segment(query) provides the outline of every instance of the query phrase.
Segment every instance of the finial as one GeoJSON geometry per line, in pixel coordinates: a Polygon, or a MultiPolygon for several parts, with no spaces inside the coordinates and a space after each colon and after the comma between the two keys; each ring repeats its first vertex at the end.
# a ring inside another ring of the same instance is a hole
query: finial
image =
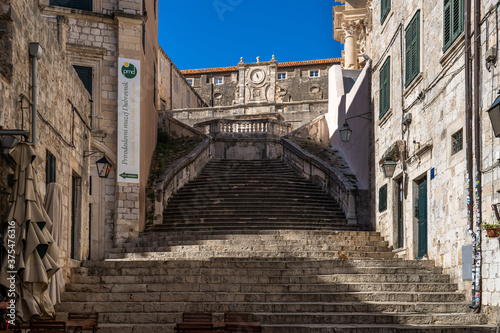
{"type": "Polygon", "coordinates": [[[275,57],[274,53],[272,56],[272,60],[276,60],[275,57]]]}
{"type": "Polygon", "coordinates": [[[261,57],[259,56],[255,59],[257,59],[257,63],[260,63],[261,57]]]}
{"type": "Polygon", "coordinates": [[[240,63],[244,63],[244,58],[242,57],[240,57],[240,63]]]}

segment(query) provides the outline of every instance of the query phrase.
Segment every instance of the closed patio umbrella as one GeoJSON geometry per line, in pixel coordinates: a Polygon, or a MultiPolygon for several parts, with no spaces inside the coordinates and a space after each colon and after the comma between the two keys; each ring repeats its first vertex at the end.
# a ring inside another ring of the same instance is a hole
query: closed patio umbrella
{"type": "MultiPolygon", "coordinates": [[[[54,307],[47,293],[49,279],[59,268],[56,262],[59,250],[50,232],[52,228],[52,223],[43,206],[43,200],[37,186],[37,168],[44,160],[37,156],[32,147],[25,143],[21,143],[12,151],[11,156],[16,164],[14,189],[11,199],[11,204],[7,218],[7,222],[14,221],[15,239],[15,266],[12,270],[5,254],[0,273],[0,283],[8,289],[10,285],[7,279],[10,275],[9,271],[17,271],[16,278],[16,307],[18,318],[24,321],[28,321],[33,317],[47,319],[55,316],[54,307]]],[[[9,233],[5,233],[4,246],[7,253],[9,249],[9,233]]]]}
{"type": "MultiPolygon", "coordinates": [[[[58,247],[61,245],[62,239],[63,211],[63,202],[62,185],[53,182],[48,184],[47,185],[44,207],[53,224],[52,225],[51,235],[53,236],[54,240],[58,247]]],[[[58,270],[51,278],[49,282],[48,293],[51,300],[54,305],[60,303],[60,292],[65,284],[62,271],[58,270]]]]}

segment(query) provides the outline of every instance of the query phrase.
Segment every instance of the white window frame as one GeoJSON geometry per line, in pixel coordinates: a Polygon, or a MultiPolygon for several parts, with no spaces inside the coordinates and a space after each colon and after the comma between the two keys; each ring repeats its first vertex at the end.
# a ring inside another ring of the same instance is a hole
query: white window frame
{"type": "Polygon", "coordinates": [[[287,79],[287,72],[280,72],[282,73],[278,73],[278,80],[282,80],[287,79]],[[280,79],[280,75],[284,76],[283,75],[285,76],[281,78],[280,79]]]}
{"type": "Polygon", "coordinates": [[[320,77],[320,70],[310,70],[309,73],[309,77],[311,78],[320,77]],[[314,73],[317,72],[317,75],[312,75],[312,73],[314,73]]]}
{"type": "Polygon", "coordinates": [[[189,85],[194,86],[194,79],[193,78],[190,78],[186,79],[189,85]]]}
{"type": "Polygon", "coordinates": [[[214,80],[214,84],[216,85],[220,85],[224,83],[224,81],[223,77],[214,77],[213,80],[214,80]],[[218,80],[220,80],[219,84],[218,81],[218,80]]]}

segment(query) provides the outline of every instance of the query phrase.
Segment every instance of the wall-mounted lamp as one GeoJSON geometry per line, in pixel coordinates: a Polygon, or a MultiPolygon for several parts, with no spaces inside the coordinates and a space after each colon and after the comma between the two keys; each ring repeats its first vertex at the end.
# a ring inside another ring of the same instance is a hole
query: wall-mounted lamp
{"type": "Polygon", "coordinates": [[[368,112],[363,114],[362,114],[351,117],[346,118],[344,122],[343,127],[339,130],[342,142],[349,142],[352,134],[352,131],[348,124],[347,120],[356,118],[360,118],[371,121],[372,119],[367,116],[372,114],[368,112]]]}
{"type": "Polygon", "coordinates": [[[394,174],[397,164],[389,155],[385,160],[381,167],[384,174],[385,178],[392,178],[394,174]]]}
{"type": "Polygon", "coordinates": [[[499,94],[494,102],[491,106],[487,111],[494,131],[495,137],[500,137],[500,92],[499,90],[499,94]]]}
{"type": "MultiPolygon", "coordinates": [[[[97,169],[99,177],[102,178],[107,178],[109,175],[112,165],[107,159],[104,155],[102,158],[97,161],[96,162],[97,169]]],[[[89,152],[84,152],[84,158],[91,156],[97,153],[102,153],[99,151],[87,151],[89,152]]]]}

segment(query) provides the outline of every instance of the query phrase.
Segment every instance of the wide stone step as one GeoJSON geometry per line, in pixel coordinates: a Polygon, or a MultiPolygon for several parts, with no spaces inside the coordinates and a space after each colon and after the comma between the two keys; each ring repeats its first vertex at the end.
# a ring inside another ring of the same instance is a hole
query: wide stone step
{"type": "MultiPolygon", "coordinates": [[[[294,269],[285,271],[278,269],[238,269],[237,271],[226,268],[176,268],[172,268],[157,270],[149,270],[145,268],[126,268],[109,270],[102,268],[91,268],[86,271],[84,275],[73,275],[75,282],[89,281],[84,279],[93,279],[90,281],[98,282],[102,281],[106,277],[114,277],[137,276],[139,283],[144,275],[153,280],[157,277],[168,277],[183,281],[189,277],[194,280],[198,279],[198,276],[210,276],[214,279],[221,279],[226,276],[237,277],[244,277],[248,279],[259,277],[279,276],[284,277],[307,276],[313,281],[319,276],[337,274],[359,274],[363,273],[371,275],[384,274],[390,275],[407,274],[416,276],[420,274],[441,274],[440,269],[436,268],[422,269],[413,268],[371,267],[362,268],[348,267],[308,269],[294,269]]],[[[442,282],[449,282],[447,276],[442,282]]],[[[74,268],[72,273],[78,273],[74,268]]]]}
{"type": "Polygon", "coordinates": [[[241,284],[300,284],[335,283],[339,284],[346,283],[384,283],[388,282],[395,283],[418,283],[422,282],[431,283],[449,283],[449,277],[441,274],[346,274],[303,276],[232,276],[214,274],[212,275],[189,275],[185,276],[179,275],[157,276],[138,276],[134,275],[124,276],[76,276],[72,282],[82,284],[86,283],[123,284],[146,283],[150,284],[173,283],[197,284],[202,283],[241,284]]]}
{"type": "MultiPolygon", "coordinates": [[[[239,241],[219,240],[172,240],[150,237],[144,235],[138,238],[128,241],[123,244],[123,248],[151,247],[182,246],[200,245],[219,246],[247,246],[249,242],[240,240],[239,241]]],[[[320,242],[315,242],[295,240],[291,240],[281,241],[279,245],[273,243],[268,241],[253,239],[251,245],[256,246],[291,246],[297,248],[307,246],[321,247],[328,246],[336,246],[341,249],[345,247],[355,247],[364,246],[371,247],[375,246],[387,250],[387,244],[381,242],[375,241],[345,240],[327,240],[320,242]]]]}
{"type": "MultiPolygon", "coordinates": [[[[261,251],[245,252],[224,250],[217,251],[189,252],[164,252],[160,251],[144,252],[118,253],[110,253],[108,258],[113,259],[143,260],[146,258],[150,260],[183,260],[187,259],[198,260],[208,260],[214,258],[251,258],[255,257],[260,258],[286,258],[290,257],[303,258],[338,258],[338,251],[261,251]]],[[[375,252],[353,251],[346,251],[345,255],[350,258],[381,259],[392,259],[396,260],[392,252],[375,252]]]]}
{"type": "Polygon", "coordinates": [[[76,283],[68,285],[66,290],[71,292],[90,292],[94,293],[121,292],[135,293],[140,292],[201,292],[260,293],[264,292],[277,293],[289,293],[332,292],[375,291],[380,292],[393,291],[406,292],[410,291],[417,292],[445,292],[449,290],[456,290],[456,285],[448,283],[400,283],[394,282],[367,284],[363,282],[361,283],[339,284],[315,283],[290,285],[268,284],[253,285],[249,284],[228,284],[223,285],[219,283],[193,284],[180,283],[160,284],[128,283],[130,284],[117,283],[101,284],[82,284],[76,283]]]}
{"type": "Polygon", "coordinates": [[[264,259],[254,258],[214,258],[209,261],[188,260],[182,261],[170,261],[160,262],[152,264],[149,260],[127,262],[110,260],[102,261],[84,261],[82,269],[141,269],[140,274],[150,274],[154,271],[163,269],[178,268],[232,268],[236,270],[243,269],[265,268],[268,269],[306,269],[338,267],[353,267],[362,268],[366,267],[377,268],[381,267],[385,268],[389,267],[394,268],[434,268],[434,262],[429,260],[376,260],[356,259],[347,261],[330,259],[326,260],[307,258],[268,258],[264,259]]]}
{"type": "Polygon", "coordinates": [[[145,251],[169,252],[192,251],[220,251],[224,250],[233,251],[286,251],[290,252],[297,251],[336,251],[340,250],[345,252],[352,251],[379,252],[391,252],[387,247],[381,246],[355,246],[333,245],[322,244],[310,245],[309,244],[297,245],[257,244],[237,244],[233,245],[223,244],[191,245],[168,246],[164,245],[146,244],[141,244],[134,243],[130,244],[126,244],[121,248],[113,249],[113,253],[118,250],[145,251]]]}
{"type": "Polygon", "coordinates": [[[145,302],[130,301],[126,302],[87,301],[85,302],[64,302],[65,309],[69,312],[97,312],[104,315],[113,309],[113,312],[158,313],[201,312],[223,313],[224,312],[272,312],[277,314],[282,313],[299,313],[305,309],[311,312],[364,312],[401,313],[413,313],[417,312],[430,313],[451,313],[462,312],[464,313],[468,311],[468,305],[463,303],[454,303],[424,302],[419,303],[399,302],[330,302],[326,303],[322,302],[269,302],[265,303],[255,302],[250,303],[242,302],[153,302],[149,301],[145,302]]]}
{"type": "MultiPolygon", "coordinates": [[[[387,324],[369,324],[365,325],[361,324],[352,325],[344,324],[339,325],[331,324],[297,324],[293,325],[263,325],[265,333],[330,333],[334,332],[339,333],[381,333],[394,332],[417,333],[490,333],[495,332],[494,327],[486,325],[478,326],[441,326],[429,327],[429,325],[409,325],[387,324]]],[[[99,333],[135,333],[139,332],[158,333],[173,332],[174,328],[174,324],[109,324],[99,324],[100,328],[99,333]]]]}
{"type": "MultiPolygon", "coordinates": [[[[484,317],[479,315],[466,313],[397,313],[357,312],[312,312],[304,313],[296,312],[284,313],[262,312],[260,313],[255,313],[256,318],[265,325],[268,324],[336,324],[389,324],[444,325],[459,325],[463,323],[479,325],[485,323],[484,317]]],[[[144,323],[174,323],[181,319],[181,312],[174,313],[164,312],[148,312],[140,313],[129,311],[131,312],[109,312],[101,313],[102,321],[109,323],[144,323]]]]}
{"type": "Polygon", "coordinates": [[[176,302],[196,303],[209,301],[221,303],[226,302],[258,302],[262,303],[313,302],[351,302],[355,301],[362,302],[406,302],[413,303],[418,302],[431,303],[442,302],[460,303],[465,304],[465,297],[462,293],[450,292],[377,292],[370,291],[366,292],[337,292],[315,293],[298,293],[294,294],[286,293],[239,293],[179,292],[135,293],[98,293],[92,294],[88,293],[66,292],[61,295],[61,301],[66,302],[176,302]]]}
{"type": "MultiPolygon", "coordinates": [[[[306,230],[314,229],[327,231],[334,230],[351,230],[356,229],[350,226],[337,223],[333,221],[328,224],[322,226],[318,225],[315,226],[311,224],[307,225],[302,224],[292,225],[288,222],[284,221],[283,223],[277,223],[275,222],[271,225],[267,224],[255,225],[251,225],[247,223],[243,223],[239,225],[235,223],[234,225],[214,226],[198,224],[194,224],[187,226],[180,226],[172,227],[167,224],[157,225],[148,227],[149,231],[173,232],[192,231],[197,231],[209,233],[216,233],[219,231],[229,231],[233,233],[239,233],[245,231],[276,230],[275,229],[306,230]]],[[[264,221],[268,223],[271,221],[264,221]]]]}
{"type": "MultiPolygon", "coordinates": [[[[315,243],[319,242],[324,243],[341,241],[378,242],[381,244],[388,244],[380,236],[378,232],[356,231],[327,231],[307,230],[303,231],[291,230],[270,230],[268,231],[258,231],[251,233],[234,234],[222,232],[214,235],[203,234],[199,232],[169,233],[165,233],[157,232],[153,233],[148,231],[141,233],[141,237],[146,237],[152,241],[162,241],[166,240],[177,241],[212,241],[214,240],[228,242],[247,242],[264,241],[268,243],[280,242],[293,240],[298,241],[304,241],[308,243],[315,243]]],[[[141,238],[131,238],[128,242],[139,242],[141,238]]]]}

